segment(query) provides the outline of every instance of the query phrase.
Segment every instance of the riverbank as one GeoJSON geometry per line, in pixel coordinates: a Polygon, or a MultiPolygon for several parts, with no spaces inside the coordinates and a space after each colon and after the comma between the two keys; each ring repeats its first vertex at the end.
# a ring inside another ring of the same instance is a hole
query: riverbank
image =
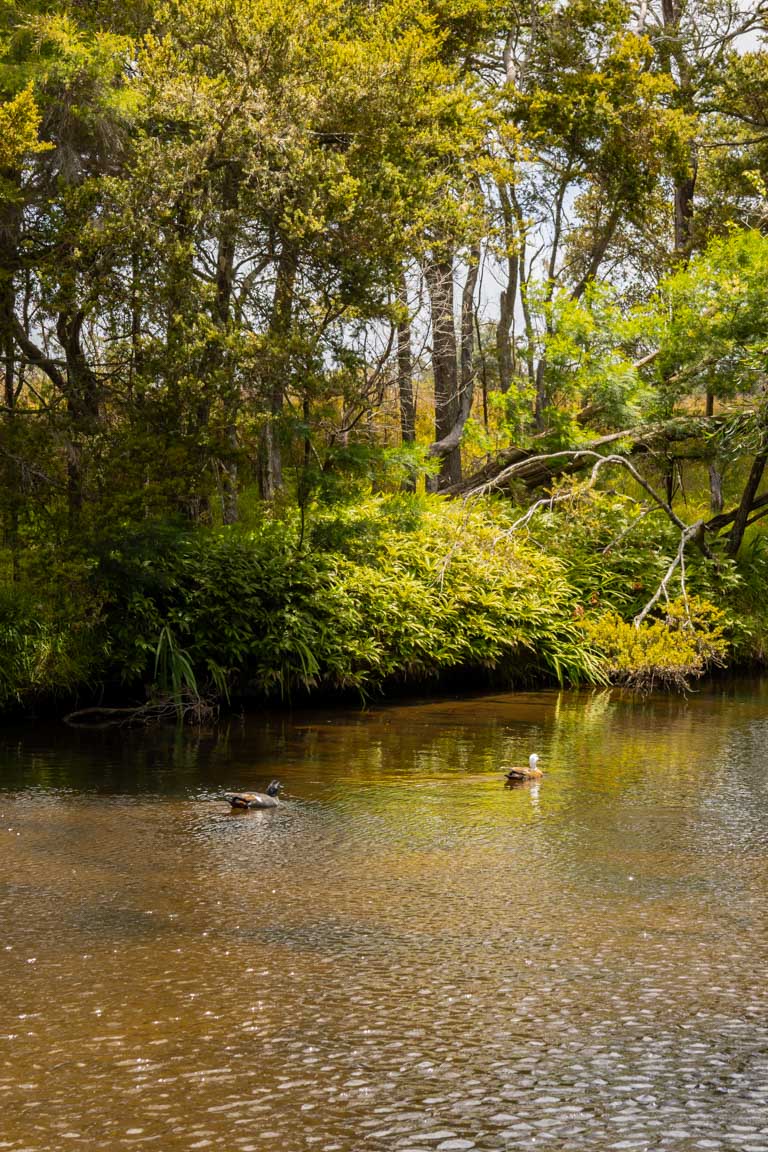
{"type": "Polygon", "coordinates": [[[198,697],[218,706],[234,700],[254,703],[339,696],[346,701],[446,684],[461,689],[619,683],[642,688],[676,688],[714,668],[760,664],[768,647],[768,615],[760,595],[768,574],[761,537],[755,538],[738,563],[714,564],[694,555],[638,629],[633,623],[657,593],[679,542],[669,522],[649,516],[629,533],[631,511],[620,494],[592,494],[588,502],[575,499],[520,526],[520,509],[498,501],[449,502],[437,497],[403,495],[374,497],[356,505],[317,510],[303,521],[293,512],[246,526],[196,530],[164,523],[113,530],[77,553],[28,556],[16,582],[0,591],[0,706],[61,710],[98,703],[141,704],[151,697],[198,697]]]}

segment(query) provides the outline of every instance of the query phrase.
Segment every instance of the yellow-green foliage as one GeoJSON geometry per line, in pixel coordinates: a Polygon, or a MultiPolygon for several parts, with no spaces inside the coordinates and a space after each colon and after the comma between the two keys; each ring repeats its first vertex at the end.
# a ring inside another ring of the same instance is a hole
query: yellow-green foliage
{"type": "Polygon", "coordinates": [[[695,596],[685,600],[681,597],[667,605],[663,617],[645,621],[638,626],[627,622],[614,611],[584,622],[585,634],[591,643],[601,651],[612,681],[648,691],[654,687],[685,687],[690,678],[700,676],[709,668],[723,664],[728,645],[724,635],[725,614],[706,600],[695,596]]]}
{"type": "Polygon", "coordinates": [[[251,530],[235,529],[191,534],[145,562],[140,550],[124,541],[110,556],[107,577],[107,627],[113,641],[112,663],[134,678],[144,677],[162,627],[168,629],[203,683],[211,666],[227,670],[233,691],[268,696],[323,689],[353,690],[365,695],[397,683],[427,680],[460,669],[467,687],[488,683],[488,675],[508,684],[547,680],[562,683],[605,682],[599,658],[579,625],[577,599],[558,562],[509,532],[509,513],[478,502],[470,506],[414,496],[370,499],[355,506],[315,512],[301,542],[293,520],[267,521],[251,530]]]}
{"type": "Polygon", "coordinates": [[[0,102],[0,168],[5,169],[16,168],[28,154],[46,151],[52,145],[39,141],[38,132],[41,117],[30,84],[12,99],[0,102]]]}
{"type": "MultiPolygon", "coordinates": [[[[584,643],[574,616],[575,597],[559,563],[508,532],[506,516],[485,503],[468,505],[432,500],[411,503],[419,523],[401,526],[391,522],[383,524],[371,554],[333,559],[333,582],[354,607],[369,643],[378,647],[374,676],[426,676],[448,667],[510,668],[514,679],[515,669],[533,669],[560,682],[601,681],[600,669],[590,645],[584,643]]],[[[387,505],[372,502],[355,511],[361,527],[387,505]]]]}

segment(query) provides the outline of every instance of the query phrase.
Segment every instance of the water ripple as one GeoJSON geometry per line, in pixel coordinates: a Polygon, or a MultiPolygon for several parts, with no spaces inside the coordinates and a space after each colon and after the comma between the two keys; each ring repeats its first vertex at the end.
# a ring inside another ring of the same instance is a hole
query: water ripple
{"type": "Polygon", "coordinates": [[[202,737],[132,736],[125,747],[93,735],[54,752],[39,731],[6,742],[0,798],[0,980],[0,1150],[48,1152],[78,1145],[92,1152],[129,1148],[374,1152],[655,1149],[768,1152],[768,837],[763,689],[750,694],[631,704],[604,694],[518,696],[402,707],[364,714],[268,719],[202,737]],[[275,774],[286,782],[286,800],[276,811],[231,814],[218,797],[226,786],[261,787],[275,774]],[[549,771],[539,789],[503,789],[500,768],[536,745],[549,771]]]}

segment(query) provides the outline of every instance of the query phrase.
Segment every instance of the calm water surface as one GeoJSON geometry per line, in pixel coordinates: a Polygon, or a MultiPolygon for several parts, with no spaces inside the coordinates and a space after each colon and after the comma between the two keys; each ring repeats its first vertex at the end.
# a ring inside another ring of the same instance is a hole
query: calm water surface
{"type": "Polygon", "coordinates": [[[627,701],[603,693],[507,695],[391,707],[364,713],[318,713],[237,721],[205,734],[90,733],[30,726],[0,733],[0,1149],[46,1152],[134,1148],[363,1152],[492,1149],[717,1149],[768,1152],[768,683],[739,683],[678,700],[627,701]],[[232,814],[217,797],[223,787],[262,788],[274,774],[286,783],[286,802],[274,812],[232,814]],[[538,750],[548,774],[539,786],[504,790],[499,768],[538,750]]]}

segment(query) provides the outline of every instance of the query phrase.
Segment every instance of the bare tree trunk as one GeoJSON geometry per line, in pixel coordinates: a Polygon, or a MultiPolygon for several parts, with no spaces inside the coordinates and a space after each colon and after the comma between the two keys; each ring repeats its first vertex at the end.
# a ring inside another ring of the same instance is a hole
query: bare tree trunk
{"type": "Polygon", "coordinates": [[[270,349],[270,362],[268,376],[267,403],[268,407],[267,416],[261,435],[259,476],[261,495],[266,500],[273,500],[283,487],[282,458],[279,436],[279,424],[284,402],[284,380],[283,369],[285,350],[283,343],[290,330],[297,269],[296,253],[284,242],[278,260],[271,318],[269,327],[270,349]]]}
{"type": "Polygon", "coordinates": [[[479,275],[481,252],[480,241],[475,241],[469,253],[467,275],[462,294],[461,323],[461,379],[460,410],[466,410],[468,416],[470,411],[475,377],[474,361],[475,305],[474,298],[479,275]]]}
{"type": "MultiPolygon", "coordinates": [[[[425,274],[430,293],[433,346],[432,357],[435,399],[435,444],[445,442],[455,426],[459,410],[457,345],[454,314],[454,260],[451,252],[434,255],[433,260],[426,265],[425,274]]],[[[461,480],[460,450],[457,443],[436,454],[442,456],[442,464],[437,480],[438,491],[461,480]]]]}
{"type": "Polygon", "coordinates": [[[0,287],[0,329],[2,333],[2,350],[4,377],[3,393],[4,397],[5,414],[8,419],[13,417],[16,401],[15,381],[16,377],[15,346],[11,327],[6,318],[13,314],[15,303],[13,287],[11,283],[0,287]]]}
{"type": "Polygon", "coordinates": [[[415,439],[415,429],[416,409],[413,382],[412,338],[410,317],[408,310],[406,275],[403,270],[399,287],[399,301],[403,309],[397,328],[397,347],[398,389],[401,433],[402,443],[413,443],[415,439]]]}
{"type": "Polygon", "coordinates": [[[676,463],[672,457],[668,457],[665,462],[664,471],[664,481],[667,503],[672,506],[674,499],[676,488],[675,482],[676,476],[676,463]]]}
{"type": "Polygon", "coordinates": [[[693,237],[694,196],[698,167],[698,161],[692,152],[689,175],[676,182],[675,188],[675,248],[678,253],[690,254],[693,237]]]}
{"type": "Polygon", "coordinates": [[[192,405],[182,394],[183,381],[189,376],[188,334],[184,319],[189,313],[189,302],[196,299],[197,290],[192,256],[193,228],[192,194],[186,188],[178,198],[168,232],[169,249],[165,325],[167,364],[165,377],[171,406],[177,414],[177,436],[192,446],[192,459],[185,478],[180,481],[175,498],[181,513],[192,522],[198,521],[208,510],[208,498],[199,488],[199,477],[207,472],[196,447],[202,444],[202,431],[208,424],[208,365],[212,351],[207,347],[195,367],[197,376],[202,382],[202,393],[192,405]]]}
{"type": "MultiPolygon", "coordinates": [[[[203,350],[198,369],[199,393],[192,411],[190,433],[200,458],[200,475],[206,475],[211,468],[216,478],[223,523],[228,524],[238,520],[237,461],[238,442],[236,421],[239,408],[239,396],[226,339],[230,329],[237,234],[237,223],[241,176],[240,168],[231,162],[223,168],[220,192],[220,204],[216,259],[215,292],[211,307],[214,329],[203,350]],[[211,421],[211,410],[217,399],[223,411],[223,434],[218,444],[210,444],[207,434],[211,421]]],[[[190,516],[196,519],[209,510],[209,498],[206,492],[196,492],[187,503],[190,516]]]]}
{"type": "Polygon", "coordinates": [[[191,292],[194,273],[189,248],[192,234],[191,209],[188,194],[180,196],[174,219],[168,228],[167,241],[169,248],[166,307],[165,312],[165,335],[166,349],[170,357],[170,368],[167,381],[171,390],[178,387],[179,366],[184,354],[185,331],[181,318],[185,315],[187,295],[191,292]]]}
{"type": "Polygon", "coordinates": [[[534,415],[536,428],[540,431],[543,431],[545,426],[545,411],[547,404],[546,371],[546,359],[544,354],[542,353],[536,366],[535,383],[536,387],[535,396],[535,404],[534,415]]]}
{"type": "MultiPolygon", "coordinates": [[[[685,9],[685,0],[662,0],[663,35],[657,44],[662,68],[673,80],[676,90],[676,104],[685,114],[696,115],[692,68],[681,41],[680,24],[685,9]]],[[[690,255],[693,237],[694,198],[698,171],[698,162],[695,143],[690,148],[688,171],[676,178],[674,190],[674,242],[676,255],[686,260],[690,255]]]]}
{"type": "Polygon", "coordinates": [[[511,335],[514,321],[514,316],[519,276],[519,267],[515,244],[515,232],[513,212],[506,186],[500,183],[498,187],[503,219],[506,254],[506,285],[501,291],[499,305],[499,317],[496,329],[496,343],[500,390],[505,393],[509,390],[514,369],[514,359],[511,335]]]}
{"type": "MultiPolygon", "coordinates": [[[[398,296],[402,311],[397,328],[397,375],[401,438],[403,444],[410,444],[415,442],[416,407],[413,383],[413,367],[411,322],[408,310],[407,285],[404,268],[401,272],[398,296]]],[[[410,476],[402,483],[405,491],[415,491],[416,485],[415,478],[410,476]]]]}
{"type": "Polygon", "coordinates": [[[82,348],[81,335],[86,315],[72,300],[69,308],[58,314],[56,326],[58,340],[63,350],[66,366],[66,384],[65,393],[70,421],[70,434],[68,446],[67,482],[69,526],[71,532],[78,531],[85,495],[85,473],[83,461],[84,442],[95,433],[101,422],[101,399],[98,381],[82,348]]]}
{"type": "Polygon", "coordinates": [[[722,475],[715,461],[710,461],[709,466],[710,508],[712,513],[716,515],[722,512],[724,505],[724,499],[722,485],[722,475]]]}
{"type": "Polygon", "coordinates": [[[538,425],[541,419],[539,411],[539,398],[543,381],[543,364],[539,372],[536,366],[536,338],[528,295],[528,286],[525,267],[526,246],[525,218],[521,205],[512,189],[511,200],[519,236],[518,257],[518,279],[526,338],[525,355],[529,385],[536,388],[536,408],[534,414],[538,425]],[[542,380],[538,380],[541,371],[542,380]]]}
{"type": "Polygon", "coordinates": [[[755,457],[739,504],[731,531],[729,535],[725,554],[734,558],[738,553],[742,542],[754,501],[768,461],[768,449],[763,448],[755,457]]]}
{"type": "Polygon", "coordinates": [[[480,364],[480,373],[482,397],[483,423],[487,433],[489,426],[488,397],[487,360],[482,340],[477,306],[474,312],[475,331],[477,342],[477,346],[480,364]]]}
{"type": "MultiPolygon", "coordinates": [[[[478,241],[471,249],[468,260],[468,271],[462,295],[461,330],[461,373],[454,421],[447,433],[441,438],[430,445],[429,454],[446,460],[454,453],[458,453],[464,429],[472,408],[475,378],[474,361],[474,333],[475,319],[474,296],[479,270],[480,246],[478,241]]],[[[459,459],[459,477],[461,477],[460,458],[459,459]]],[[[448,486],[447,483],[440,486],[439,490],[448,486]]]]}
{"type": "MultiPolygon", "coordinates": [[[[15,428],[14,416],[17,398],[16,387],[16,361],[13,322],[16,304],[14,278],[10,264],[5,259],[10,238],[4,226],[0,232],[0,298],[0,335],[4,376],[3,396],[5,409],[2,435],[12,453],[15,428]]],[[[4,458],[2,469],[4,493],[3,524],[4,543],[11,551],[14,582],[17,576],[20,481],[18,464],[10,455],[4,458]]]]}

